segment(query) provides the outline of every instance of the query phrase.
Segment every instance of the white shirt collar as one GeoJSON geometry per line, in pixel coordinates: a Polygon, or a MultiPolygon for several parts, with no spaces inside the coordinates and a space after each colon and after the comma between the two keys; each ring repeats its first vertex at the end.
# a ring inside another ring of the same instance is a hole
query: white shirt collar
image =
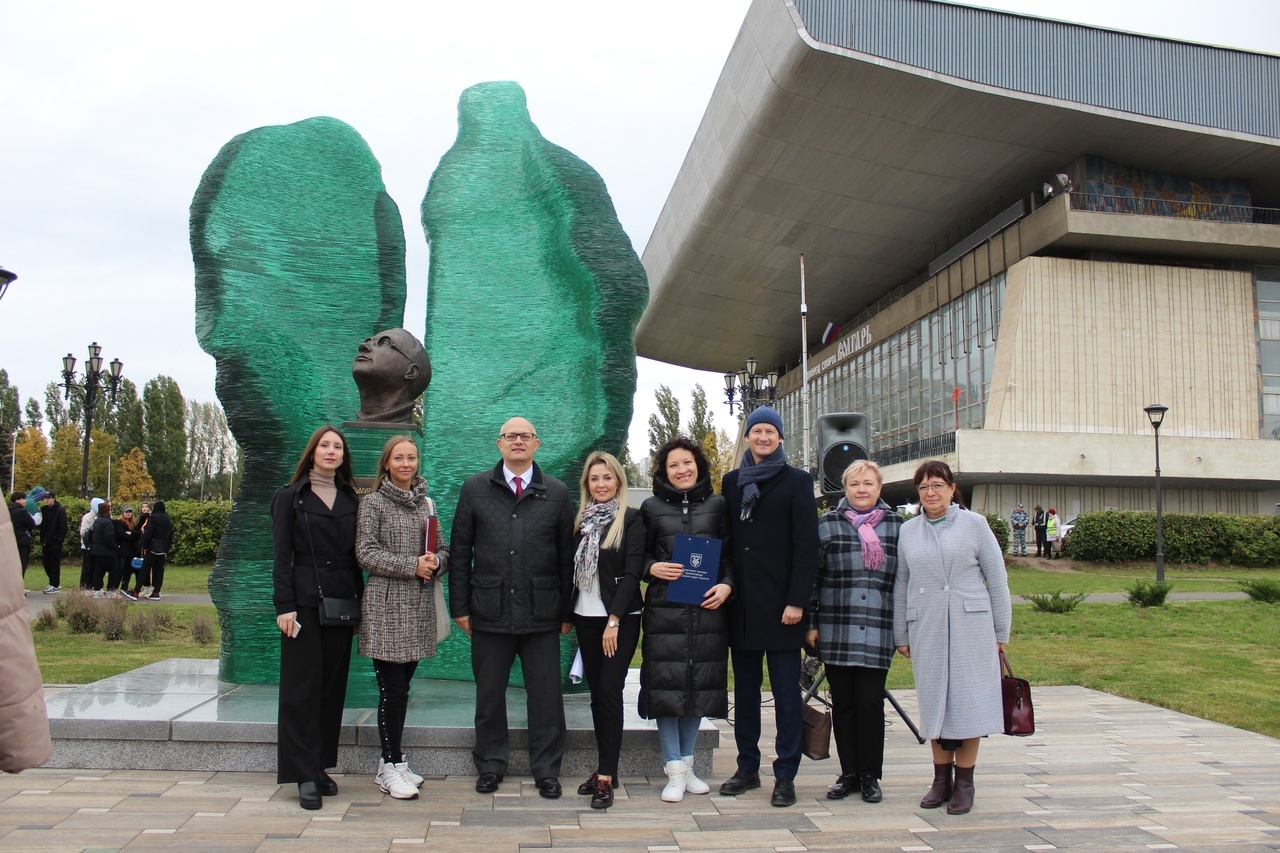
{"type": "Polygon", "coordinates": [[[511,471],[504,463],[503,466],[503,475],[508,486],[514,492],[515,489],[514,482],[517,477],[522,481],[522,488],[528,488],[530,484],[533,470],[532,464],[524,473],[518,475],[511,471]]]}

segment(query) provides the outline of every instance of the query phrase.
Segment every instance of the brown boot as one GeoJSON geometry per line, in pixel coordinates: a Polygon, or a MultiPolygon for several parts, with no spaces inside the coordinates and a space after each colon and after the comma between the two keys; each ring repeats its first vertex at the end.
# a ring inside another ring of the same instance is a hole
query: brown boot
{"type": "Polygon", "coordinates": [[[975,792],[973,780],[974,772],[974,767],[963,768],[956,765],[953,794],[947,808],[947,814],[964,814],[969,812],[973,805],[975,792]]]}
{"type": "Polygon", "coordinates": [[[933,784],[920,803],[921,808],[930,809],[937,808],[943,803],[949,800],[952,795],[952,763],[938,764],[934,763],[935,774],[933,784]]]}

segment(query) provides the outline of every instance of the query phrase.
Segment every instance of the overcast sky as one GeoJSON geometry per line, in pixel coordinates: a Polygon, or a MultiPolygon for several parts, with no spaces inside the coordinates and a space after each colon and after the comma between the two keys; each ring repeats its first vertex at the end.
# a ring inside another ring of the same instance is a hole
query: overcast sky
{"type": "MultiPolygon", "coordinates": [[[[695,0],[681,4],[611,0],[490,0],[486,2],[197,2],[0,2],[0,264],[21,276],[0,304],[0,363],[24,397],[40,398],[69,350],[83,362],[86,344],[96,339],[139,385],[161,372],[175,377],[187,398],[214,400],[214,362],[195,342],[193,270],[187,234],[189,201],[204,170],[226,140],[251,128],[329,114],[351,124],[369,143],[404,220],[408,245],[407,329],[423,334],[428,254],[418,212],[431,172],[455,138],[457,97],[465,87],[487,80],[515,80],[524,87],[533,119],[547,139],[574,152],[601,173],[637,253],[642,253],[749,5],[749,0],[695,0]]],[[[1078,0],[992,0],[989,7],[1156,35],[1280,53],[1280,3],[1275,0],[1078,0]]],[[[672,385],[686,408],[693,383],[704,383],[721,426],[728,424],[720,377],[642,360],[630,444],[637,458],[647,453],[646,424],[658,383],[672,385]]]]}

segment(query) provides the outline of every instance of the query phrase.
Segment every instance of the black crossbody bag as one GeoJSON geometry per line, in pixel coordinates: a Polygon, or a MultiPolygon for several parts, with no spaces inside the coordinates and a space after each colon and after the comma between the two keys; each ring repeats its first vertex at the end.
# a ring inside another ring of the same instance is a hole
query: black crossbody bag
{"type": "MultiPolygon", "coordinates": [[[[320,605],[318,614],[320,625],[325,626],[358,628],[361,622],[361,602],[358,596],[349,598],[338,598],[325,595],[319,581],[320,567],[316,566],[318,589],[320,597],[320,605]]],[[[304,523],[313,557],[316,553],[310,530],[309,519],[304,516],[304,523]]]]}

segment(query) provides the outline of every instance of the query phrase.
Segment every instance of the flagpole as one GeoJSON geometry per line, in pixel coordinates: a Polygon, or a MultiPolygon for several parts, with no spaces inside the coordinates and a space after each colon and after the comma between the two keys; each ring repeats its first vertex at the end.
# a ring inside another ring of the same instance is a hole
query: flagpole
{"type": "Polygon", "coordinates": [[[804,467],[807,472],[811,469],[810,446],[810,408],[808,366],[807,313],[804,254],[800,253],[800,305],[802,336],[802,376],[801,393],[803,436],[803,449],[804,467]]]}

